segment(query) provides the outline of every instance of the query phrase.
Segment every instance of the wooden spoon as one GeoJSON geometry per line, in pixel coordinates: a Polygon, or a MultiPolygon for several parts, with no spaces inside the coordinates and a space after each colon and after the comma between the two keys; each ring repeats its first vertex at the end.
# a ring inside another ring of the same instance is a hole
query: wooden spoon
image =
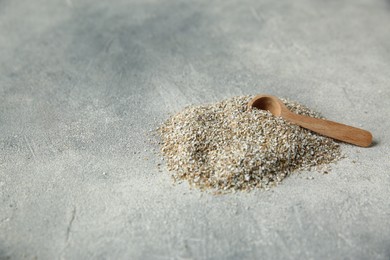
{"type": "Polygon", "coordinates": [[[296,114],[288,110],[288,109],[281,100],[274,96],[268,95],[256,95],[248,104],[249,108],[255,107],[256,108],[270,111],[275,116],[280,116],[286,120],[305,128],[325,136],[345,142],[364,147],[368,147],[372,142],[372,134],[365,130],[342,124],[326,120],[309,117],[296,114]]]}

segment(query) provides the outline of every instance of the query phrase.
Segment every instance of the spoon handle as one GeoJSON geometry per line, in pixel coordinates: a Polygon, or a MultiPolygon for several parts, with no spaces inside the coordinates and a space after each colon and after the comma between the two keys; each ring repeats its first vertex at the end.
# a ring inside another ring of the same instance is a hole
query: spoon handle
{"type": "Polygon", "coordinates": [[[313,117],[303,116],[290,112],[288,113],[283,113],[282,116],[285,119],[293,123],[305,128],[313,131],[322,135],[326,136],[345,142],[353,144],[364,147],[368,147],[372,142],[372,134],[365,130],[342,124],[322,119],[312,118],[313,117]]]}

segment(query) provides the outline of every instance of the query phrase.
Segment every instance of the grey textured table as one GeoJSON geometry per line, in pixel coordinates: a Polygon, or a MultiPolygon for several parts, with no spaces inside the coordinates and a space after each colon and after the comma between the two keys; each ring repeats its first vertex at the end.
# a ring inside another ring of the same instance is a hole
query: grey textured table
{"type": "Polygon", "coordinates": [[[390,259],[390,253],[390,123],[390,1],[258,1],[254,0],[232,1],[151,1],[0,0],[0,259],[299,259],[390,259]],[[323,113],[326,118],[372,130],[376,145],[367,149],[345,145],[341,146],[347,158],[332,166],[331,173],[306,172],[290,176],[278,187],[269,191],[257,191],[218,196],[190,189],[186,183],[174,185],[165,167],[160,173],[157,166],[161,159],[153,152],[159,148],[148,141],[148,131],[155,128],[170,115],[187,105],[214,102],[231,96],[258,93],[268,93],[296,100],[323,113]]]}

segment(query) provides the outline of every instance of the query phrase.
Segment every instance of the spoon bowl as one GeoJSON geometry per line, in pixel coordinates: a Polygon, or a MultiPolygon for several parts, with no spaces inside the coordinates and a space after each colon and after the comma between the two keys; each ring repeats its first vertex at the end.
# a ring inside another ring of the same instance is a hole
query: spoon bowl
{"type": "Polygon", "coordinates": [[[271,112],[274,116],[281,116],[282,110],[282,108],[286,106],[277,98],[273,96],[267,95],[259,95],[252,99],[248,104],[249,108],[254,107],[262,110],[266,110],[271,112]]]}

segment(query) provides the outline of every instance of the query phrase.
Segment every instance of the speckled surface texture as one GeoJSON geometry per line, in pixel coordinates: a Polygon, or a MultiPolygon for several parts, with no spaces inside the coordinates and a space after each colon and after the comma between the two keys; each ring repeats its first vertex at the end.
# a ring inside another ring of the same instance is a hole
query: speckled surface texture
{"type": "Polygon", "coordinates": [[[0,259],[390,259],[390,124],[388,120],[390,109],[390,1],[254,1],[146,1],[40,0],[34,1],[0,0],[0,259]],[[230,96],[267,93],[295,100],[320,112],[327,118],[371,130],[375,139],[374,146],[366,149],[345,145],[341,146],[347,158],[334,165],[330,174],[308,172],[291,176],[275,189],[217,196],[191,189],[185,184],[173,185],[167,169],[157,170],[160,159],[153,151],[159,149],[148,141],[147,132],[187,105],[215,102],[230,96]]]}

